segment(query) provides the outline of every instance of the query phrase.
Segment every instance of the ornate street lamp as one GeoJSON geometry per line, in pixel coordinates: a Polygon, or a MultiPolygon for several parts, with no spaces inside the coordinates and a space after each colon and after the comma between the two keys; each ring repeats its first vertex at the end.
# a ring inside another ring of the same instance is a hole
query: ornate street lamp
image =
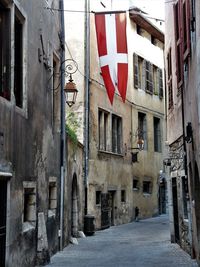
{"type": "Polygon", "coordinates": [[[70,76],[69,80],[65,85],[64,89],[66,100],[66,102],[70,108],[73,104],[75,104],[78,91],[76,87],[76,85],[73,81],[71,73],[70,76]]]}
{"type": "Polygon", "coordinates": [[[67,83],[65,85],[64,89],[66,100],[66,102],[70,108],[73,104],[75,104],[78,91],[75,83],[73,82],[72,75],[73,74],[78,70],[78,64],[72,59],[68,59],[64,61],[68,63],[67,64],[65,68],[65,72],[69,75],[69,79],[67,83]]]}

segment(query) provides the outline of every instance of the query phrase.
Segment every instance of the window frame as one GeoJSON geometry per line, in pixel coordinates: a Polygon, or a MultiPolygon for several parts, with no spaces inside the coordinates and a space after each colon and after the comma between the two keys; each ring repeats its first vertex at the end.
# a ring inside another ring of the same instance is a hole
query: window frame
{"type": "Polygon", "coordinates": [[[126,190],[125,189],[121,189],[121,203],[126,203],[126,190]]]}
{"type": "Polygon", "coordinates": [[[98,148],[100,151],[104,151],[108,152],[109,150],[109,127],[110,113],[107,111],[100,108],[98,108],[98,148]]]}
{"type": "Polygon", "coordinates": [[[144,143],[144,147],[143,150],[148,150],[148,144],[147,127],[147,114],[142,112],[138,111],[138,137],[137,135],[138,140],[143,139],[144,143]]]}
{"type": "Polygon", "coordinates": [[[113,113],[112,112],[111,121],[111,127],[112,139],[111,137],[112,143],[112,152],[116,154],[122,154],[122,142],[123,138],[122,134],[123,124],[122,117],[119,116],[113,113]]]}
{"type": "Polygon", "coordinates": [[[142,191],[143,189],[143,194],[146,194],[151,195],[152,193],[152,188],[153,186],[152,181],[147,180],[143,180],[143,185],[142,189],[143,187],[142,191]],[[145,190],[145,186],[147,185],[147,189],[149,190],[145,190]]]}
{"type": "Polygon", "coordinates": [[[154,140],[154,152],[157,152],[162,153],[162,145],[161,141],[162,137],[161,134],[162,136],[161,129],[161,119],[157,117],[153,117],[153,124],[154,140]]]}

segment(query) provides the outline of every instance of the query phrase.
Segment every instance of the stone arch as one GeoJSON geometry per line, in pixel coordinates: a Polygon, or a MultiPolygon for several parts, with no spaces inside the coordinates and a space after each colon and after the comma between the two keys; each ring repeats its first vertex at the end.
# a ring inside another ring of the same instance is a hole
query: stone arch
{"type": "Polygon", "coordinates": [[[74,173],[72,182],[72,186],[71,203],[71,234],[73,237],[77,237],[78,235],[78,190],[77,177],[76,173],[74,173]]]}

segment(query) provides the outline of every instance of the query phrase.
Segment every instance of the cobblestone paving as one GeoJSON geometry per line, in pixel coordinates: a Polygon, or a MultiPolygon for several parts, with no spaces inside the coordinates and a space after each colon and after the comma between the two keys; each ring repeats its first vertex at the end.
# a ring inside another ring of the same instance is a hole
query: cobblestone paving
{"type": "Polygon", "coordinates": [[[189,255],[182,250],[177,244],[171,244],[170,240],[168,220],[167,216],[160,216],[158,217],[118,226],[115,226],[105,230],[96,232],[94,236],[78,239],[79,245],[69,245],[61,252],[52,257],[51,262],[48,266],[51,267],[197,267],[196,261],[191,259],[189,255]]]}

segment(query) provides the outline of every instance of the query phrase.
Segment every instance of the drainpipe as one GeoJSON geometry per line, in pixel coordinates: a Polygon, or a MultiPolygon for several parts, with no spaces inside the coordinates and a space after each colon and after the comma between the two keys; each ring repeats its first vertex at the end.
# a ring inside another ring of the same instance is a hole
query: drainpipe
{"type": "Polygon", "coordinates": [[[85,215],[87,214],[88,210],[88,200],[87,202],[88,194],[88,172],[89,166],[88,168],[89,154],[89,89],[90,69],[90,12],[90,0],[85,0],[85,102],[84,119],[85,123],[84,136],[84,175],[85,195],[85,215]]]}
{"type": "Polygon", "coordinates": [[[61,41],[61,55],[60,59],[61,65],[60,69],[61,71],[61,112],[61,137],[60,158],[60,228],[59,232],[60,242],[60,250],[64,249],[63,248],[63,229],[64,209],[64,192],[65,178],[66,164],[65,153],[65,149],[66,143],[65,145],[66,140],[65,129],[65,96],[64,92],[65,78],[64,71],[65,73],[65,64],[63,63],[65,60],[65,45],[64,47],[65,41],[65,35],[64,14],[64,0],[60,0],[59,5],[59,7],[61,11],[61,18],[60,16],[61,22],[61,33],[60,31],[61,37],[60,35],[61,41]]]}

